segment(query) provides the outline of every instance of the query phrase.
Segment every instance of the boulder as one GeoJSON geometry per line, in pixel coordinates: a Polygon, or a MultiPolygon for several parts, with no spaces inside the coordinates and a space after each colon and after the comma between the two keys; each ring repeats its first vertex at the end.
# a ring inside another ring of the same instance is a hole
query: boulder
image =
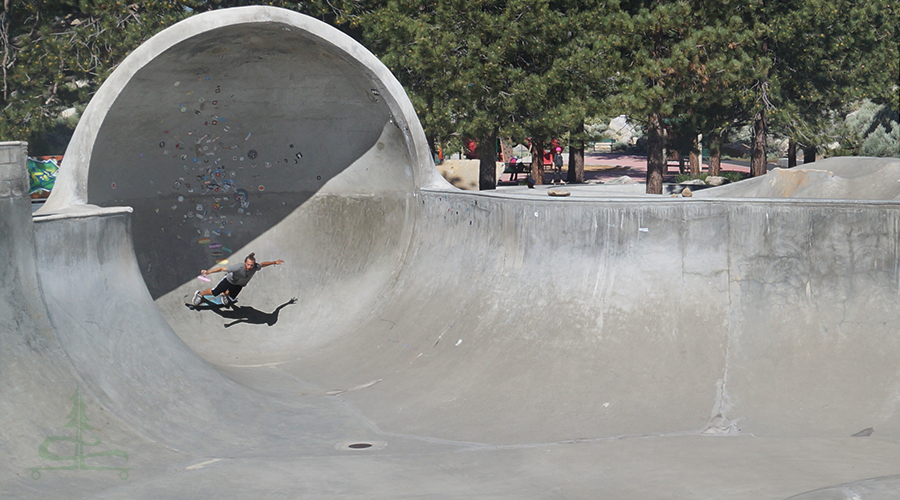
{"type": "Polygon", "coordinates": [[[708,176],[706,179],[706,183],[711,186],[719,186],[731,182],[727,178],[720,176],[708,176]]]}
{"type": "Polygon", "coordinates": [[[628,176],[621,176],[607,181],[603,184],[612,185],[618,185],[635,184],[638,182],[628,176]]]}

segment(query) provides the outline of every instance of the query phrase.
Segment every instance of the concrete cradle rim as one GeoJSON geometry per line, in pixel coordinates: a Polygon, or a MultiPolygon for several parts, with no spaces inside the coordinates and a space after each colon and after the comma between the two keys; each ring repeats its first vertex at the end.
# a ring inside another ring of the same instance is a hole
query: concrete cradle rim
{"type": "Polygon", "coordinates": [[[103,123],[119,95],[129,84],[138,72],[174,46],[199,35],[235,26],[259,23],[275,23],[285,25],[285,30],[298,29],[316,42],[336,49],[370,76],[379,87],[377,91],[385,101],[404,137],[414,170],[413,175],[416,186],[444,187],[449,186],[435,169],[424,132],[413,107],[402,86],[384,64],[368,50],[350,37],[326,23],[291,10],[265,6],[249,6],[210,11],[192,16],[156,34],[129,54],[103,84],[85,110],[65,153],[67,168],[61,170],[52,194],[38,214],[46,214],[64,211],[71,206],[88,204],[88,185],[93,148],[103,123]]]}

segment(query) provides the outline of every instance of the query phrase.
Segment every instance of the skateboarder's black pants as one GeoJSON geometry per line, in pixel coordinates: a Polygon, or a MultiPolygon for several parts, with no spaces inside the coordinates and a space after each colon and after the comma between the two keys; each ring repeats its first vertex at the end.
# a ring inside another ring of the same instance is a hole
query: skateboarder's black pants
{"type": "Polygon", "coordinates": [[[227,278],[223,278],[216,286],[212,291],[212,296],[217,296],[228,291],[228,294],[231,299],[236,299],[238,295],[244,287],[230,283],[227,278]]]}

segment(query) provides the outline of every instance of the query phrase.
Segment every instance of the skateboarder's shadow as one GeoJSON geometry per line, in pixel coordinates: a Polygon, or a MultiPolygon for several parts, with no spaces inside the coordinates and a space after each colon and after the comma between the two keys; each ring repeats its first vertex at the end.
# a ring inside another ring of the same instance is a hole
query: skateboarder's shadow
{"type": "Polygon", "coordinates": [[[234,305],[230,310],[223,307],[216,307],[210,309],[223,318],[235,320],[224,325],[227,328],[242,323],[272,326],[278,321],[278,317],[281,309],[294,304],[299,300],[295,297],[280,305],[272,313],[266,313],[249,306],[240,306],[234,305]]]}

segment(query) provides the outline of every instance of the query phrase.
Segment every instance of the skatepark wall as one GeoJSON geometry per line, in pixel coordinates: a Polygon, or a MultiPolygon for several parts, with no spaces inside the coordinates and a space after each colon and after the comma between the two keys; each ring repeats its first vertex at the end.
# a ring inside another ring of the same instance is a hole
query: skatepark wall
{"type": "Polygon", "coordinates": [[[286,363],[279,368],[318,384],[350,385],[352,381],[383,380],[368,390],[346,395],[386,430],[414,432],[465,441],[512,443],[527,439],[552,443],[584,435],[609,437],[653,433],[749,433],[755,435],[848,435],[870,426],[896,437],[899,378],[891,360],[898,356],[898,207],[886,203],[837,202],[650,200],[557,201],[425,190],[413,248],[390,292],[372,309],[370,319],[325,347],[271,357],[286,363]],[[291,364],[294,353],[304,357],[291,364]]]}
{"type": "MultiPolygon", "coordinates": [[[[585,435],[593,438],[672,433],[748,433],[758,436],[843,436],[871,426],[884,437],[898,434],[896,407],[900,382],[890,360],[897,357],[898,212],[891,204],[847,202],[609,200],[603,203],[517,199],[424,189],[419,195],[423,213],[415,223],[414,243],[408,254],[377,252],[387,262],[377,262],[366,246],[332,249],[362,278],[357,287],[308,281],[289,291],[311,299],[285,309],[275,327],[259,329],[247,324],[223,330],[221,318],[212,314],[160,316],[142,282],[130,242],[129,210],[107,210],[102,215],[37,218],[38,273],[65,363],[110,411],[151,440],[204,450],[220,428],[230,437],[231,418],[197,429],[197,420],[217,422],[235,400],[258,398],[220,373],[243,383],[272,368],[311,387],[353,387],[372,380],[378,384],[343,396],[387,433],[428,435],[446,440],[511,444],[528,437],[539,442],[555,442],[585,435]],[[355,314],[315,316],[320,304],[310,290],[366,306],[355,314]],[[367,290],[366,271],[395,262],[391,284],[367,290]],[[169,324],[209,363],[203,361],[174,334],[169,324]],[[77,290],[103,290],[103,301],[77,290]],[[162,418],[147,421],[149,412],[162,418]]],[[[281,268],[272,285],[256,287],[251,304],[261,308],[284,297],[289,284],[316,262],[281,268]]],[[[345,206],[338,210],[330,196],[325,206],[335,217],[366,221],[345,206]]],[[[164,315],[186,310],[160,302],[164,315]]],[[[350,202],[364,212],[372,208],[350,202]]]]}
{"type": "MultiPolygon", "coordinates": [[[[23,457],[35,456],[37,443],[32,447],[27,440],[27,436],[39,436],[44,424],[39,417],[53,410],[46,398],[34,397],[74,379],[56,341],[53,328],[47,316],[36,268],[34,238],[31,216],[31,203],[27,196],[26,143],[0,143],[0,248],[0,283],[4,291],[0,300],[0,381],[0,447],[3,451],[3,470],[11,470],[14,464],[21,467],[23,457]]],[[[62,397],[62,402],[71,395],[71,388],[67,385],[61,392],[69,392],[62,397]]]]}
{"type": "MultiPolygon", "coordinates": [[[[139,422],[151,407],[183,411],[166,393],[130,392],[127,387],[167,387],[159,359],[170,360],[207,395],[220,376],[200,357],[236,380],[258,388],[258,366],[318,387],[350,387],[382,381],[349,399],[391,432],[422,433],[460,441],[515,442],[524,436],[551,442],[582,434],[596,437],[673,432],[835,433],[842,435],[869,426],[896,431],[897,374],[876,361],[896,354],[897,296],[896,208],[890,204],[704,200],[539,201],[440,189],[411,109],[396,81],[367,52],[309,19],[275,9],[251,8],[193,17],[136,50],[92,103],[66,157],[71,161],[38,219],[40,267],[48,302],[76,371],[107,394],[97,397],[139,422]],[[195,313],[183,302],[200,284],[191,278],[229,244],[231,254],[285,259],[289,265],[266,270],[241,299],[263,317],[266,329],[246,318],[195,313]],[[354,138],[345,153],[283,157],[278,176],[264,162],[300,146],[284,134],[311,135],[322,152],[339,152],[347,127],[354,138]],[[87,338],[100,334],[120,369],[98,372],[87,338]],[[112,290],[116,301],[105,304],[72,292],[73,282],[89,290],[112,290]],[[126,138],[151,136],[137,116],[164,124],[149,145],[126,138]],[[227,179],[276,187],[243,193],[227,179]],[[141,324],[140,342],[124,342],[131,324],[141,324]],[[114,325],[105,333],[78,332],[80,325],[114,325]],[[491,414],[513,415],[516,422],[488,424],[491,414]],[[272,74],[265,87],[254,87],[263,68],[272,74]],[[70,302],[79,304],[63,316],[56,311],[70,302]],[[289,183],[279,182],[291,168],[296,174],[289,183]],[[273,115],[273,105],[296,110],[273,115]],[[477,412],[473,402],[483,399],[490,403],[477,412]],[[218,143],[209,133],[230,134],[218,143]],[[304,75],[278,68],[304,68],[304,75]],[[277,96],[264,106],[261,95],[277,96]]],[[[201,414],[219,414],[218,402],[200,397],[201,414]]]]}

